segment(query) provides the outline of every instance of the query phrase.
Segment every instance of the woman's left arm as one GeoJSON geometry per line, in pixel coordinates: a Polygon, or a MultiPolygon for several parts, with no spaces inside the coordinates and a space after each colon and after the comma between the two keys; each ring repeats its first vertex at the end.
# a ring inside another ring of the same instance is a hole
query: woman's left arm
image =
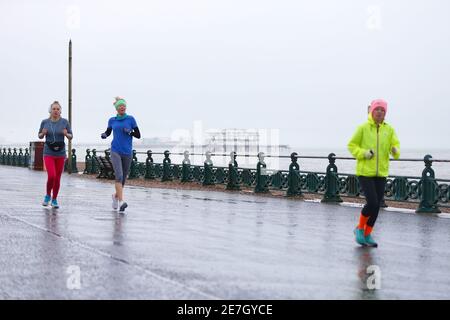
{"type": "Polygon", "coordinates": [[[400,155],[400,143],[398,138],[394,129],[391,130],[393,130],[391,139],[390,150],[391,153],[394,158],[395,159],[399,159],[400,155]]]}
{"type": "Polygon", "coordinates": [[[132,128],[133,128],[129,134],[134,137],[139,139],[141,138],[141,134],[137,125],[137,123],[135,119],[133,117],[132,120],[131,124],[132,128]]]}
{"type": "Polygon", "coordinates": [[[134,137],[139,139],[141,138],[141,134],[138,127],[136,127],[138,126],[134,127],[132,131],[131,130],[130,135],[134,137]]]}
{"type": "Polygon", "coordinates": [[[64,128],[64,132],[63,130],[64,134],[67,138],[68,140],[72,140],[73,136],[73,135],[70,124],[68,121],[65,130],[64,128]]]}

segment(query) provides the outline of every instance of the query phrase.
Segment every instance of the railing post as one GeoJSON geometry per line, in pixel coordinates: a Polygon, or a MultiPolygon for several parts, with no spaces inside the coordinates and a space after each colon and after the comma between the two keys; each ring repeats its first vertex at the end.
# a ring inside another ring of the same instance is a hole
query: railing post
{"type": "Polygon", "coordinates": [[[74,147],[72,150],[72,168],[71,166],[72,173],[77,173],[79,172],[77,166],[77,161],[76,150],[74,147]]]}
{"type": "Polygon", "coordinates": [[[435,174],[433,169],[431,168],[433,159],[431,155],[424,156],[425,168],[422,173],[422,177],[419,184],[419,191],[420,201],[418,209],[417,208],[416,213],[441,213],[437,205],[439,193],[438,185],[435,178],[435,174]]]}
{"type": "Polygon", "coordinates": [[[25,148],[24,163],[24,167],[27,167],[28,168],[30,164],[30,159],[31,161],[30,157],[29,150],[28,148],[25,148]]]}
{"type": "Polygon", "coordinates": [[[256,193],[268,193],[269,189],[267,185],[267,175],[266,164],[264,161],[265,154],[263,152],[259,152],[258,154],[258,158],[259,160],[257,164],[257,170],[255,180],[256,178],[256,183],[254,191],[256,193]]]}
{"type": "Polygon", "coordinates": [[[128,179],[134,179],[138,177],[139,176],[137,164],[138,164],[137,155],[136,150],[133,150],[132,161],[131,160],[130,170],[129,172],[128,179]]]}
{"type": "Polygon", "coordinates": [[[13,148],[12,162],[12,166],[16,166],[18,165],[18,161],[17,148],[13,148]]]}
{"type": "Polygon", "coordinates": [[[297,159],[298,154],[296,152],[292,152],[294,153],[291,153],[291,163],[289,167],[288,182],[288,189],[286,195],[289,196],[298,196],[302,195],[300,183],[300,168],[298,162],[298,157],[297,159]]]}
{"type": "Polygon", "coordinates": [[[170,153],[167,149],[164,153],[165,158],[163,160],[163,175],[161,181],[163,182],[168,181],[172,181],[173,179],[171,172],[171,164],[170,153]]]}
{"type": "Polygon", "coordinates": [[[98,165],[96,161],[97,156],[96,153],[96,149],[94,149],[92,150],[91,165],[91,173],[96,174],[100,173],[99,172],[99,168],[98,165]]]}
{"type": "Polygon", "coordinates": [[[90,151],[91,153],[90,149],[86,149],[85,162],[85,168],[83,172],[85,174],[91,174],[92,172],[92,165],[90,151]]]}
{"type": "Polygon", "coordinates": [[[7,165],[11,165],[12,163],[12,157],[11,148],[8,148],[7,159],[6,163],[7,165]]]}
{"type": "Polygon", "coordinates": [[[69,171],[69,167],[68,165],[70,160],[71,162],[71,173],[78,173],[78,171],[76,161],[76,155],[75,153],[76,151],[73,147],[72,152],[71,159],[67,159],[65,162],[64,169],[64,171],[69,171]]]}
{"type": "Polygon", "coordinates": [[[336,158],[335,160],[336,155],[333,153],[328,154],[329,164],[327,167],[325,179],[325,192],[324,196],[320,202],[328,202],[326,203],[335,202],[343,202],[339,194],[339,187],[338,170],[335,164],[336,158]]]}
{"type": "Polygon", "coordinates": [[[211,159],[211,153],[210,151],[206,151],[205,156],[206,156],[206,160],[204,162],[204,176],[203,183],[202,183],[204,186],[209,185],[213,185],[215,184],[214,180],[213,163],[211,159]]]}
{"type": "Polygon", "coordinates": [[[231,157],[228,167],[228,182],[226,188],[226,190],[241,190],[239,180],[238,168],[238,164],[236,160],[237,156],[237,153],[233,150],[230,154],[230,159],[231,157]]]}
{"type": "Polygon", "coordinates": [[[18,159],[17,165],[21,167],[24,167],[24,160],[23,149],[21,148],[19,148],[18,159]]]}
{"type": "Polygon", "coordinates": [[[147,153],[146,165],[145,170],[145,179],[155,179],[155,177],[153,165],[154,161],[152,157],[152,150],[148,150],[147,153]]]}
{"type": "Polygon", "coordinates": [[[182,162],[182,175],[181,182],[189,182],[192,180],[191,177],[191,171],[190,167],[191,163],[189,157],[190,154],[188,150],[187,150],[185,151],[184,152],[184,159],[182,162]]]}

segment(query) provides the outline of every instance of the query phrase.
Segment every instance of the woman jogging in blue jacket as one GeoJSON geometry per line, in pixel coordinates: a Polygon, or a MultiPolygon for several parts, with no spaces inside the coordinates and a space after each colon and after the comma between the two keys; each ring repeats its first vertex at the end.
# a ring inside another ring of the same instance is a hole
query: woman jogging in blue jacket
{"type": "Polygon", "coordinates": [[[130,167],[132,159],[132,139],[134,137],[139,139],[141,136],[138,126],[134,117],[126,113],[127,105],[126,101],[120,97],[116,97],[113,104],[117,112],[117,115],[109,119],[107,129],[101,136],[102,139],[106,139],[113,132],[113,140],[111,144],[111,159],[115,176],[115,194],[112,195],[112,206],[115,210],[119,209],[120,214],[124,212],[128,205],[123,199],[123,190],[130,167]]]}

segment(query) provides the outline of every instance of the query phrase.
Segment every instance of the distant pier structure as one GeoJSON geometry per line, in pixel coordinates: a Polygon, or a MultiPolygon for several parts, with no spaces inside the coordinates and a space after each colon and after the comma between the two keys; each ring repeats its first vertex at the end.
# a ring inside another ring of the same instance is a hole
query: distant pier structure
{"type": "Polygon", "coordinates": [[[195,143],[193,138],[189,136],[187,140],[181,140],[177,141],[167,137],[142,138],[140,142],[136,142],[135,147],[152,149],[154,151],[159,149],[170,150],[172,153],[177,152],[184,152],[186,149],[192,153],[204,153],[208,151],[214,154],[228,154],[234,150],[238,156],[256,156],[259,152],[263,152],[269,155],[290,155],[290,147],[286,144],[280,144],[278,130],[244,129],[226,128],[224,129],[210,129],[203,132],[199,143],[195,143]]]}
{"type": "Polygon", "coordinates": [[[261,151],[266,152],[269,154],[279,154],[286,153],[289,149],[289,145],[282,145],[278,143],[278,136],[275,137],[277,141],[272,141],[266,137],[262,137],[258,129],[244,129],[228,128],[226,129],[221,129],[207,130],[205,133],[205,141],[204,148],[214,153],[228,153],[234,150],[237,154],[244,155],[252,155],[257,154],[261,151]]]}

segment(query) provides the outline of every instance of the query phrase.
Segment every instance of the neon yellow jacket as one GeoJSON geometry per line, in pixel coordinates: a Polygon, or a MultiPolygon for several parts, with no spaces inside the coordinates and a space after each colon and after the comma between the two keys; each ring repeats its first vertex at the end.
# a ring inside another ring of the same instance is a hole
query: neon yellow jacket
{"type": "Polygon", "coordinates": [[[390,153],[397,160],[400,156],[400,144],[397,136],[393,128],[384,121],[377,129],[377,125],[369,113],[368,121],[358,127],[348,144],[348,150],[357,160],[356,176],[375,177],[387,177],[389,169],[389,159],[390,153]],[[364,155],[369,150],[374,151],[374,156],[370,159],[366,159],[364,155]],[[394,147],[398,150],[396,154],[392,154],[392,147],[394,147]]]}

